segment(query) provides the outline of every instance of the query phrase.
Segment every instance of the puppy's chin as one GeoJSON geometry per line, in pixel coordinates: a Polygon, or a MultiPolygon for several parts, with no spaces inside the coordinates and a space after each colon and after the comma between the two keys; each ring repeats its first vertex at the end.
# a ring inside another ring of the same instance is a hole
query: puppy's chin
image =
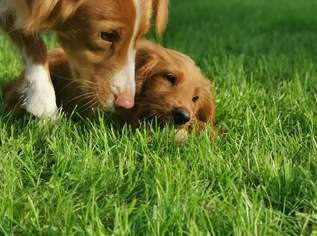
{"type": "Polygon", "coordinates": [[[138,119],[141,121],[145,121],[145,122],[157,125],[162,128],[165,126],[173,126],[173,122],[171,118],[172,117],[166,116],[152,116],[143,115],[138,117],[138,119]]]}
{"type": "Polygon", "coordinates": [[[147,122],[152,122],[150,123],[155,124],[162,128],[168,126],[174,129],[175,130],[186,130],[190,124],[190,122],[187,123],[182,125],[178,125],[174,123],[173,119],[170,115],[166,115],[161,117],[156,116],[144,117],[139,117],[139,120],[143,120],[147,122]]]}

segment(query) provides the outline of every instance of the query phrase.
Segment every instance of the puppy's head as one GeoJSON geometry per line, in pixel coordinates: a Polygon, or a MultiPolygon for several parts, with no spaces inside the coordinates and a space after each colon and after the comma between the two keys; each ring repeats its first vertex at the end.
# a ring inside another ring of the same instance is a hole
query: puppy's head
{"type": "Polygon", "coordinates": [[[69,59],[73,77],[81,83],[82,93],[96,94],[97,103],[106,111],[111,110],[115,107],[131,108],[134,104],[135,88],[135,64],[136,46],[140,39],[147,33],[150,23],[151,14],[156,16],[156,27],[159,35],[164,29],[167,16],[167,0],[86,0],[77,1],[73,0],[61,0],[60,10],[55,11],[63,11],[65,16],[62,21],[56,24],[55,29],[58,35],[59,41],[67,54],[69,59]]]}
{"type": "Polygon", "coordinates": [[[203,76],[200,70],[189,57],[173,50],[163,48],[145,40],[141,45],[137,53],[136,72],[136,101],[135,110],[139,118],[156,118],[162,122],[170,122],[174,123],[176,127],[192,126],[194,122],[200,126],[209,123],[212,127],[215,113],[215,106],[214,99],[210,82],[203,76]]]}

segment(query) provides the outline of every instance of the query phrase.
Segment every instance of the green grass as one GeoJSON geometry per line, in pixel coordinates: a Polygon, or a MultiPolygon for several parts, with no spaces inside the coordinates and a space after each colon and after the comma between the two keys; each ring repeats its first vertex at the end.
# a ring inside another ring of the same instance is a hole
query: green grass
{"type": "MultiPolygon", "coordinates": [[[[317,235],[317,16],[317,4],[315,0],[278,0],[274,1],[260,0],[172,0],[169,29],[162,43],[167,46],[185,52],[195,59],[206,75],[214,81],[217,94],[217,124],[226,134],[211,144],[206,135],[191,138],[184,144],[176,145],[168,129],[160,130],[154,126],[151,132],[142,129],[134,133],[128,129],[118,130],[101,118],[93,121],[78,121],[63,119],[51,126],[35,119],[18,120],[1,109],[0,120],[0,235],[211,235],[317,235]]],[[[21,69],[18,57],[1,35],[0,44],[0,83],[14,78],[21,69]]],[[[48,39],[48,44],[53,45],[53,41],[48,39]]]]}

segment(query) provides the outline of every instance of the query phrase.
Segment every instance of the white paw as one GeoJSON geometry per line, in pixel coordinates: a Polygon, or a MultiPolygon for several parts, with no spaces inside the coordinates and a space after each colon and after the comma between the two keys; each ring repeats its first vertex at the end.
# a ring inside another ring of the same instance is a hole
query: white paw
{"type": "Polygon", "coordinates": [[[22,105],[27,111],[28,112],[37,117],[42,118],[48,118],[54,120],[57,118],[57,108],[55,94],[53,86],[50,83],[47,87],[43,87],[35,86],[32,85],[25,88],[22,97],[23,95],[23,101],[22,105]]]}
{"type": "Polygon", "coordinates": [[[25,77],[25,81],[24,85],[21,89],[22,96],[23,102],[22,100],[22,105],[26,110],[28,112],[39,118],[44,118],[54,120],[57,118],[57,109],[55,93],[54,88],[50,80],[49,72],[45,68],[44,66],[40,65],[31,65],[26,68],[25,77]]]}

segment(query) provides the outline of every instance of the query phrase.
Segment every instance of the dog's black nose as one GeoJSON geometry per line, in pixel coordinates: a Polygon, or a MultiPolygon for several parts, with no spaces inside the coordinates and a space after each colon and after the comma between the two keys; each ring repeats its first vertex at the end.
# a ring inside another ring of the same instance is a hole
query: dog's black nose
{"type": "Polygon", "coordinates": [[[190,116],[189,112],[188,112],[185,110],[181,108],[175,108],[174,110],[173,108],[172,115],[173,119],[175,124],[180,125],[187,123],[189,120],[190,122],[190,116]]]}

